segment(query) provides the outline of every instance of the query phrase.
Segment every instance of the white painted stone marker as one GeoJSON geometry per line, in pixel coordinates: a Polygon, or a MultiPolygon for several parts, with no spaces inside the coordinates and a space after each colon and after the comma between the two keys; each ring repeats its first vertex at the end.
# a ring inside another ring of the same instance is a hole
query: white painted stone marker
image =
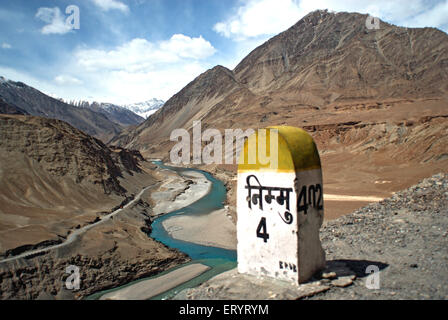
{"type": "Polygon", "coordinates": [[[311,136],[302,129],[286,126],[280,126],[259,130],[247,139],[240,154],[238,169],[237,194],[237,206],[238,272],[259,276],[266,276],[293,282],[297,284],[305,282],[317,271],[325,267],[325,254],[320,243],[319,230],[323,221],[323,196],[321,164],[317,148],[311,136]]]}

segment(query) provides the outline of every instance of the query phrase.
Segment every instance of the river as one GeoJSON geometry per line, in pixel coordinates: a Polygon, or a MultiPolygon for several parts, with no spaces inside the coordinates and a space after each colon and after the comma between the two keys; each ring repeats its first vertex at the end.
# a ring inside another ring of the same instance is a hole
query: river
{"type": "Polygon", "coordinates": [[[169,299],[182,290],[196,286],[220,273],[227,271],[236,267],[236,261],[237,255],[235,250],[231,250],[215,247],[202,245],[176,239],[170,236],[163,226],[163,221],[177,215],[206,215],[214,211],[222,208],[226,197],[226,189],[223,183],[207,172],[198,169],[182,168],[168,166],[159,161],[153,162],[161,168],[174,171],[181,175],[187,171],[195,171],[204,175],[212,184],[210,192],[200,199],[186,207],[165,214],[155,219],[152,224],[152,230],[151,237],[172,248],[175,248],[185,253],[191,257],[192,261],[186,264],[181,265],[154,276],[140,279],[119,287],[99,292],[87,297],[88,300],[97,299],[103,295],[123,288],[141,281],[159,277],[185,265],[195,263],[200,263],[208,266],[211,268],[199,276],[186,282],[181,285],[152,298],[154,300],[169,299]]]}

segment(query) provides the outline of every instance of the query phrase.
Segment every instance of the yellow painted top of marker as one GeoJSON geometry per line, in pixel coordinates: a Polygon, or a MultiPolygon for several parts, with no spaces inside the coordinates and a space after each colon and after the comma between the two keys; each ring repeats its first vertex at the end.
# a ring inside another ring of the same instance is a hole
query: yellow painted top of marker
{"type": "Polygon", "coordinates": [[[252,135],[246,139],[239,157],[238,168],[238,172],[259,171],[294,172],[317,169],[321,168],[320,159],[316,145],[313,139],[305,130],[290,126],[272,126],[265,129],[258,130],[252,135]],[[277,139],[277,144],[274,143],[277,139]]]}

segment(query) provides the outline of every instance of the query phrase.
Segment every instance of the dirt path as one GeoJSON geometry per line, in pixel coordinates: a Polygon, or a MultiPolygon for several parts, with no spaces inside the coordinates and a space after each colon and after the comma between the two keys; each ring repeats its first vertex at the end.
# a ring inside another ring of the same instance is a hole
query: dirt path
{"type": "Polygon", "coordinates": [[[154,186],[149,186],[144,188],[136,195],[134,199],[121,208],[105,216],[101,217],[99,221],[85,226],[71,233],[64,242],[56,245],[49,246],[45,248],[38,249],[25,252],[16,256],[15,256],[1,260],[0,259],[0,263],[3,263],[38,254],[60,248],[68,245],[72,243],[81,235],[90,229],[104,223],[108,221],[119,213],[123,210],[131,206],[139,201],[144,192],[149,188],[154,186]]]}

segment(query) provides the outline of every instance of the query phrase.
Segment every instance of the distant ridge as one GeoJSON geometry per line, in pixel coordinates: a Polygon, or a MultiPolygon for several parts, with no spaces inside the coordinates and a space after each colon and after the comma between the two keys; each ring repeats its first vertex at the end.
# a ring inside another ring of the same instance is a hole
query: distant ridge
{"type": "Polygon", "coordinates": [[[115,123],[102,113],[95,112],[88,108],[79,108],[49,96],[21,82],[16,82],[0,77],[0,98],[6,103],[22,110],[31,115],[39,116],[49,118],[65,121],[78,129],[83,131],[88,134],[106,141],[111,137],[117,134],[121,131],[121,126],[115,123]]]}
{"type": "Polygon", "coordinates": [[[124,127],[131,125],[137,125],[143,122],[145,119],[128,108],[110,103],[106,103],[82,101],[76,102],[71,102],[71,104],[77,107],[90,109],[95,112],[100,113],[104,115],[114,122],[124,127]]]}

